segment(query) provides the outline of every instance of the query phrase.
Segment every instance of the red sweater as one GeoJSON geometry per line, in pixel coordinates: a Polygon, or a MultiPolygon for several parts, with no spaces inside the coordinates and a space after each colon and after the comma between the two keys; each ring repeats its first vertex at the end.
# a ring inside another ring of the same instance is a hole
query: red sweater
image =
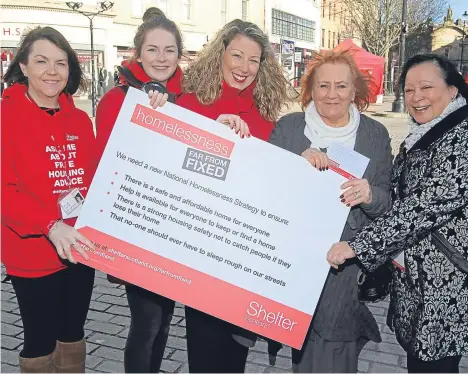
{"type": "Polygon", "coordinates": [[[239,115],[248,125],[252,135],[267,142],[274,127],[274,123],[262,117],[255,104],[253,94],[255,83],[251,84],[249,87],[242,91],[231,87],[223,81],[223,89],[221,97],[216,101],[209,105],[200,104],[194,93],[185,93],[178,99],[177,104],[185,108],[193,111],[209,118],[216,120],[222,114],[230,114],[239,115]]]}
{"type": "MultiPolygon", "coordinates": [[[[2,249],[1,259],[6,268],[8,274],[18,276],[31,278],[45,276],[65,268],[54,247],[47,238],[48,225],[61,217],[58,201],[59,194],[69,188],[64,185],[67,181],[64,167],[55,164],[60,161],[60,154],[54,151],[55,146],[61,149],[61,154],[67,158],[67,168],[72,188],[79,188],[85,197],[96,168],[95,143],[92,124],[87,114],[75,107],[71,97],[63,94],[59,97],[60,111],[52,116],[48,114],[25,96],[27,89],[25,85],[15,84],[3,92],[1,117],[2,121],[1,178],[2,196],[1,218],[2,249]]],[[[64,221],[70,225],[74,225],[75,218],[64,221]]]]}
{"type": "MultiPolygon", "coordinates": [[[[104,151],[105,148],[126,95],[125,91],[118,87],[114,87],[106,93],[100,101],[96,112],[97,146],[100,157],[104,151]]],[[[179,66],[174,74],[167,83],[167,87],[168,91],[180,95],[181,91],[181,82],[182,72],[179,66]]],[[[143,82],[151,81],[151,78],[146,74],[141,66],[137,61],[126,65],[136,78],[143,82]]]]}

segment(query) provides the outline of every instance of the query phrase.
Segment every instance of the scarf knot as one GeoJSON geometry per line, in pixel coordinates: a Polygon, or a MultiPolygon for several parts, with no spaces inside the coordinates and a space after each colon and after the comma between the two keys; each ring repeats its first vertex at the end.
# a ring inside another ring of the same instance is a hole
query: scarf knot
{"type": "Polygon", "coordinates": [[[360,114],[357,108],[354,104],[351,104],[349,110],[349,117],[350,119],[347,125],[340,127],[333,127],[326,124],[318,112],[314,102],[312,101],[307,107],[305,111],[305,119],[306,125],[304,130],[304,134],[311,142],[311,147],[316,149],[325,150],[329,147],[330,143],[340,143],[352,149],[354,148],[356,136],[360,121],[360,114]]]}

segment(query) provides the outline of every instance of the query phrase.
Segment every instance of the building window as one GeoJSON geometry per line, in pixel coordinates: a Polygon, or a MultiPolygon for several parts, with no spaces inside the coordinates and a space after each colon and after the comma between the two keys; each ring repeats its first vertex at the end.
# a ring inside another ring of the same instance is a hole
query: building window
{"type": "Polygon", "coordinates": [[[328,31],[328,47],[330,50],[331,46],[331,31],[328,31]]]}
{"type": "Polygon", "coordinates": [[[168,13],[168,5],[167,7],[168,0],[157,0],[156,5],[156,6],[160,9],[166,14],[168,13]]]}
{"type": "Polygon", "coordinates": [[[331,3],[332,2],[328,3],[328,16],[329,20],[331,20],[332,10],[331,3]]]}
{"type": "Polygon", "coordinates": [[[132,0],[132,16],[134,17],[141,18],[143,15],[143,0],[132,0]]]}
{"type": "Polygon", "coordinates": [[[326,1],[327,0],[323,0],[322,11],[322,17],[325,18],[326,1]]]}
{"type": "Polygon", "coordinates": [[[325,47],[325,29],[322,29],[321,44],[322,47],[325,47]]]}
{"type": "Polygon", "coordinates": [[[272,33],[278,35],[313,42],[315,42],[315,33],[316,23],[313,21],[283,12],[273,8],[272,13],[272,33]]]}
{"type": "Polygon", "coordinates": [[[243,21],[247,21],[248,20],[249,10],[249,0],[242,0],[242,19],[243,21]]]}
{"type": "Polygon", "coordinates": [[[221,11],[222,21],[224,24],[227,23],[227,1],[229,0],[221,0],[221,11]]]}
{"type": "Polygon", "coordinates": [[[183,5],[183,12],[185,20],[192,20],[193,16],[193,0],[184,0],[183,5]]]}
{"type": "Polygon", "coordinates": [[[333,43],[333,47],[337,46],[336,45],[336,32],[333,32],[333,39],[332,37],[333,43]]]}
{"type": "Polygon", "coordinates": [[[336,21],[336,3],[334,3],[333,6],[333,20],[336,21]]]}

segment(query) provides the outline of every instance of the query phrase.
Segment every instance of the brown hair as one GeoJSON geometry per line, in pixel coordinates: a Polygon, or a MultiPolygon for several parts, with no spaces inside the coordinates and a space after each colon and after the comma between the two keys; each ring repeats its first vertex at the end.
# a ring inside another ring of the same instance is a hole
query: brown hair
{"type": "Polygon", "coordinates": [[[65,52],[67,55],[69,70],[69,75],[67,83],[64,89],[65,93],[73,95],[80,87],[84,91],[87,86],[87,82],[80,66],[78,58],[74,50],[63,35],[55,29],[51,27],[37,27],[32,29],[23,36],[20,46],[16,55],[12,61],[4,77],[6,83],[10,86],[16,83],[27,84],[28,80],[24,75],[19,64],[28,64],[29,56],[31,52],[32,46],[37,40],[47,40],[65,52]]]}
{"type": "Polygon", "coordinates": [[[361,112],[367,109],[369,105],[369,85],[373,79],[369,76],[365,76],[359,69],[351,54],[348,50],[338,51],[331,50],[316,54],[310,63],[308,72],[303,77],[301,81],[302,92],[301,93],[301,103],[303,108],[307,107],[312,100],[312,89],[315,79],[317,69],[326,64],[344,64],[349,66],[353,77],[353,84],[355,92],[355,96],[354,103],[358,109],[361,112]]]}
{"type": "Polygon", "coordinates": [[[182,55],[183,49],[182,35],[179,29],[175,23],[164,16],[164,13],[161,12],[161,15],[155,15],[149,14],[149,18],[144,17],[145,21],[139,26],[136,34],[134,38],[134,46],[135,50],[133,58],[135,60],[140,57],[142,49],[147,33],[155,29],[162,29],[167,31],[172,34],[175,38],[178,51],[178,55],[179,59],[182,55]]]}
{"type": "Polygon", "coordinates": [[[142,17],[142,21],[145,22],[149,20],[154,17],[163,16],[165,17],[165,15],[163,11],[156,7],[147,8],[142,17]]]}

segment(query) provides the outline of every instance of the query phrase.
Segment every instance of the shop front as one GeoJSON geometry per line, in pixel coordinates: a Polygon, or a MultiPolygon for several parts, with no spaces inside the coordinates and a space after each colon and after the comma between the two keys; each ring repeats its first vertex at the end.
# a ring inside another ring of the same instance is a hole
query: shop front
{"type": "MultiPolygon", "coordinates": [[[[81,66],[87,78],[91,81],[92,62],[91,53],[89,20],[80,14],[62,10],[41,8],[31,8],[26,11],[19,8],[2,8],[2,19],[10,21],[0,23],[0,39],[2,54],[2,68],[4,74],[13,56],[15,55],[22,38],[28,31],[38,26],[42,26],[47,25],[54,28],[62,34],[67,39],[71,46],[76,52],[81,66]]],[[[95,74],[97,74],[97,67],[99,63],[104,64],[107,56],[105,56],[106,34],[107,25],[113,21],[109,18],[96,17],[94,21],[93,40],[94,38],[94,54],[95,74]]],[[[85,97],[89,93],[77,93],[85,97]]]]}

